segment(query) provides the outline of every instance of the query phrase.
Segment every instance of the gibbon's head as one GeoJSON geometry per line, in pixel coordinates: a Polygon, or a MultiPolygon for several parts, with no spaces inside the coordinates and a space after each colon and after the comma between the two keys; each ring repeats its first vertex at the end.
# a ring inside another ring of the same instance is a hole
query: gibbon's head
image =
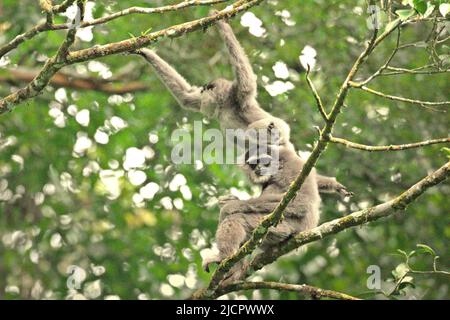
{"type": "Polygon", "coordinates": [[[202,113],[206,114],[210,116],[217,116],[218,111],[218,107],[223,106],[230,99],[230,95],[232,88],[232,81],[227,80],[222,78],[219,78],[203,86],[201,90],[201,105],[202,113]]]}

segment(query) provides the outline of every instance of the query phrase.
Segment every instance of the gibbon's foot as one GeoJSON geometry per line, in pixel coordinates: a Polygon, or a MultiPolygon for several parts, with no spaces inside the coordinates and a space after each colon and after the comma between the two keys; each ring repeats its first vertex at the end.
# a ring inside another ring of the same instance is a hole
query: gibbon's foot
{"type": "Polygon", "coordinates": [[[210,272],[209,267],[211,264],[215,263],[220,264],[221,260],[220,260],[219,256],[216,255],[208,258],[205,258],[202,263],[202,267],[204,271],[208,273],[210,272]]]}
{"type": "Polygon", "coordinates": [[[234,200],[239,200],[236,196],[229,194],[227,195],[219,196],[218,199],[219,206],[222,207],[229,201],[234,200]]]}

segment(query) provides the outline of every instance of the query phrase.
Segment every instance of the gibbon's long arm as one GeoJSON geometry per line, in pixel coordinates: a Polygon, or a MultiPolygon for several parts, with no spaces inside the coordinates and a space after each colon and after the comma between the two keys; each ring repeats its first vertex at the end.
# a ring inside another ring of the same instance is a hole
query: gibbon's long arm
{"type": "Polygon", "coordinates": [[[142,55],[151,65],[158,76],[182,107],[194,111],[200,111],[201,92],[201,88],[195,86],[191,86],[178,72],[152,50],[144,48],[143,49],[137,50],[136,53],[142,55]]]}
{"type": "Polygon", "coordinates": [[[230,61],[234,69],[237,83],[238,97],[241,102],[249,98],[255,98],[257,91],[257,83],[256,78],[249,60],[234,34],[230,25],[222,20],[217,22],[217,26],[228,49],[230,56],[230,61]]]}

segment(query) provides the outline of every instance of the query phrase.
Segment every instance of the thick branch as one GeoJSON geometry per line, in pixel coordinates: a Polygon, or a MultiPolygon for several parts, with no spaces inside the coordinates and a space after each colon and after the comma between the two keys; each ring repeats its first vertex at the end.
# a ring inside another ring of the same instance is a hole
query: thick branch
{"type": "Polygon", "coordinates": [[[217,294],[212,298],[216,298],[228,293],[237,291],[246,290],[271,289],[281,291],[287,291],[296,292],[302,295],[309,296],[315,299],[328,298],[342,300],[359,300],[361,299],[340,292],[318,288],[304,284],[300,285],[283,283],[273,282],[242,282],[232,284],[218,290],[217,294]]]}
{"type": "Polygon", "coordinates": [[[450,143],[450,138],[433,139],[414,143],[398,145],[376,146],[365,145],[357,143],[352,142],[344,139],[335,137],[331,137],[330,142],[344,145],[348,148],[352,148],[371,152],[384,151],[398,151],[426,146],[443,143],[450,143]]]}
{"type": "Polygon", "coordinates": [[[264,266],[273,262],[281,256],[299,247],[312,242],[323,239],[325,237],[335,234],[352,227],[359,226],[378,219],[389,216],[400,210],[405,210],[407,206],[420,196],[428,189],[449,178],[450,172],[450,161],[441,167],[441,168],[424,178],[404,192],[392,200],[370,208],[355,212],[344,217],[327,222],[315,228],[300,233],[277,250],[260,254],[255,257],[251,262],[247,270],[248,275],[260,269],[264,266]]]}

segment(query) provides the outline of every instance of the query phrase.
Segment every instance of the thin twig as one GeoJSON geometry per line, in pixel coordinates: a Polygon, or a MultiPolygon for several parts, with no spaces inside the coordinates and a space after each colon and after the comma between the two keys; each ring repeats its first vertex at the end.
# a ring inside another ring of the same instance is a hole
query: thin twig
{"type": "MultiPolygon", "coordinates": [[[[19,102],[36,96],[46,87],[50,80],[61,68],[67,64],[68,50],[75,40],[76,28],[68,30],[66,37],[58,49],[55,55],[47,60],[44,66],[37,76],[26,86],[0,100],[0,114],[9,111],[12,106],[19,102]]],[[[84,14],[83,0],[77,0],[78,7],[81,13],[82,18],[84,14]]]]}
{"type": "Polygon", "coordinates": [[[414,143],[398,145],[375,146],[365,145],[352,142],[344,139],[335,137],[331,137],[330,142],[344,145],[348,148],[358,149],[371,152],[386,151],[398,151],[426,146],[443,143],[450,143],[450,138],[433,139],[414,143]]]}
{"type": "MultiPolygon", "coordinates": [[[[113,77],[106,79],[91,77],[84,77],[71,73],[58,72],[50,79],[49,84],[57,88],[61,87],[70,88],[78,90],[94,90],[98,92],[103,92],[109,94],[121,94],[145,91],[150,89],[149,85],[143,82],[138,81],[134,81],[128,78],[122,79],[113,79],[113,77]]],[[[0,70],[0,82],[17,85],[30,82],[40,73],[40,70],[21,68],[10,69],[0,70]]]]}

